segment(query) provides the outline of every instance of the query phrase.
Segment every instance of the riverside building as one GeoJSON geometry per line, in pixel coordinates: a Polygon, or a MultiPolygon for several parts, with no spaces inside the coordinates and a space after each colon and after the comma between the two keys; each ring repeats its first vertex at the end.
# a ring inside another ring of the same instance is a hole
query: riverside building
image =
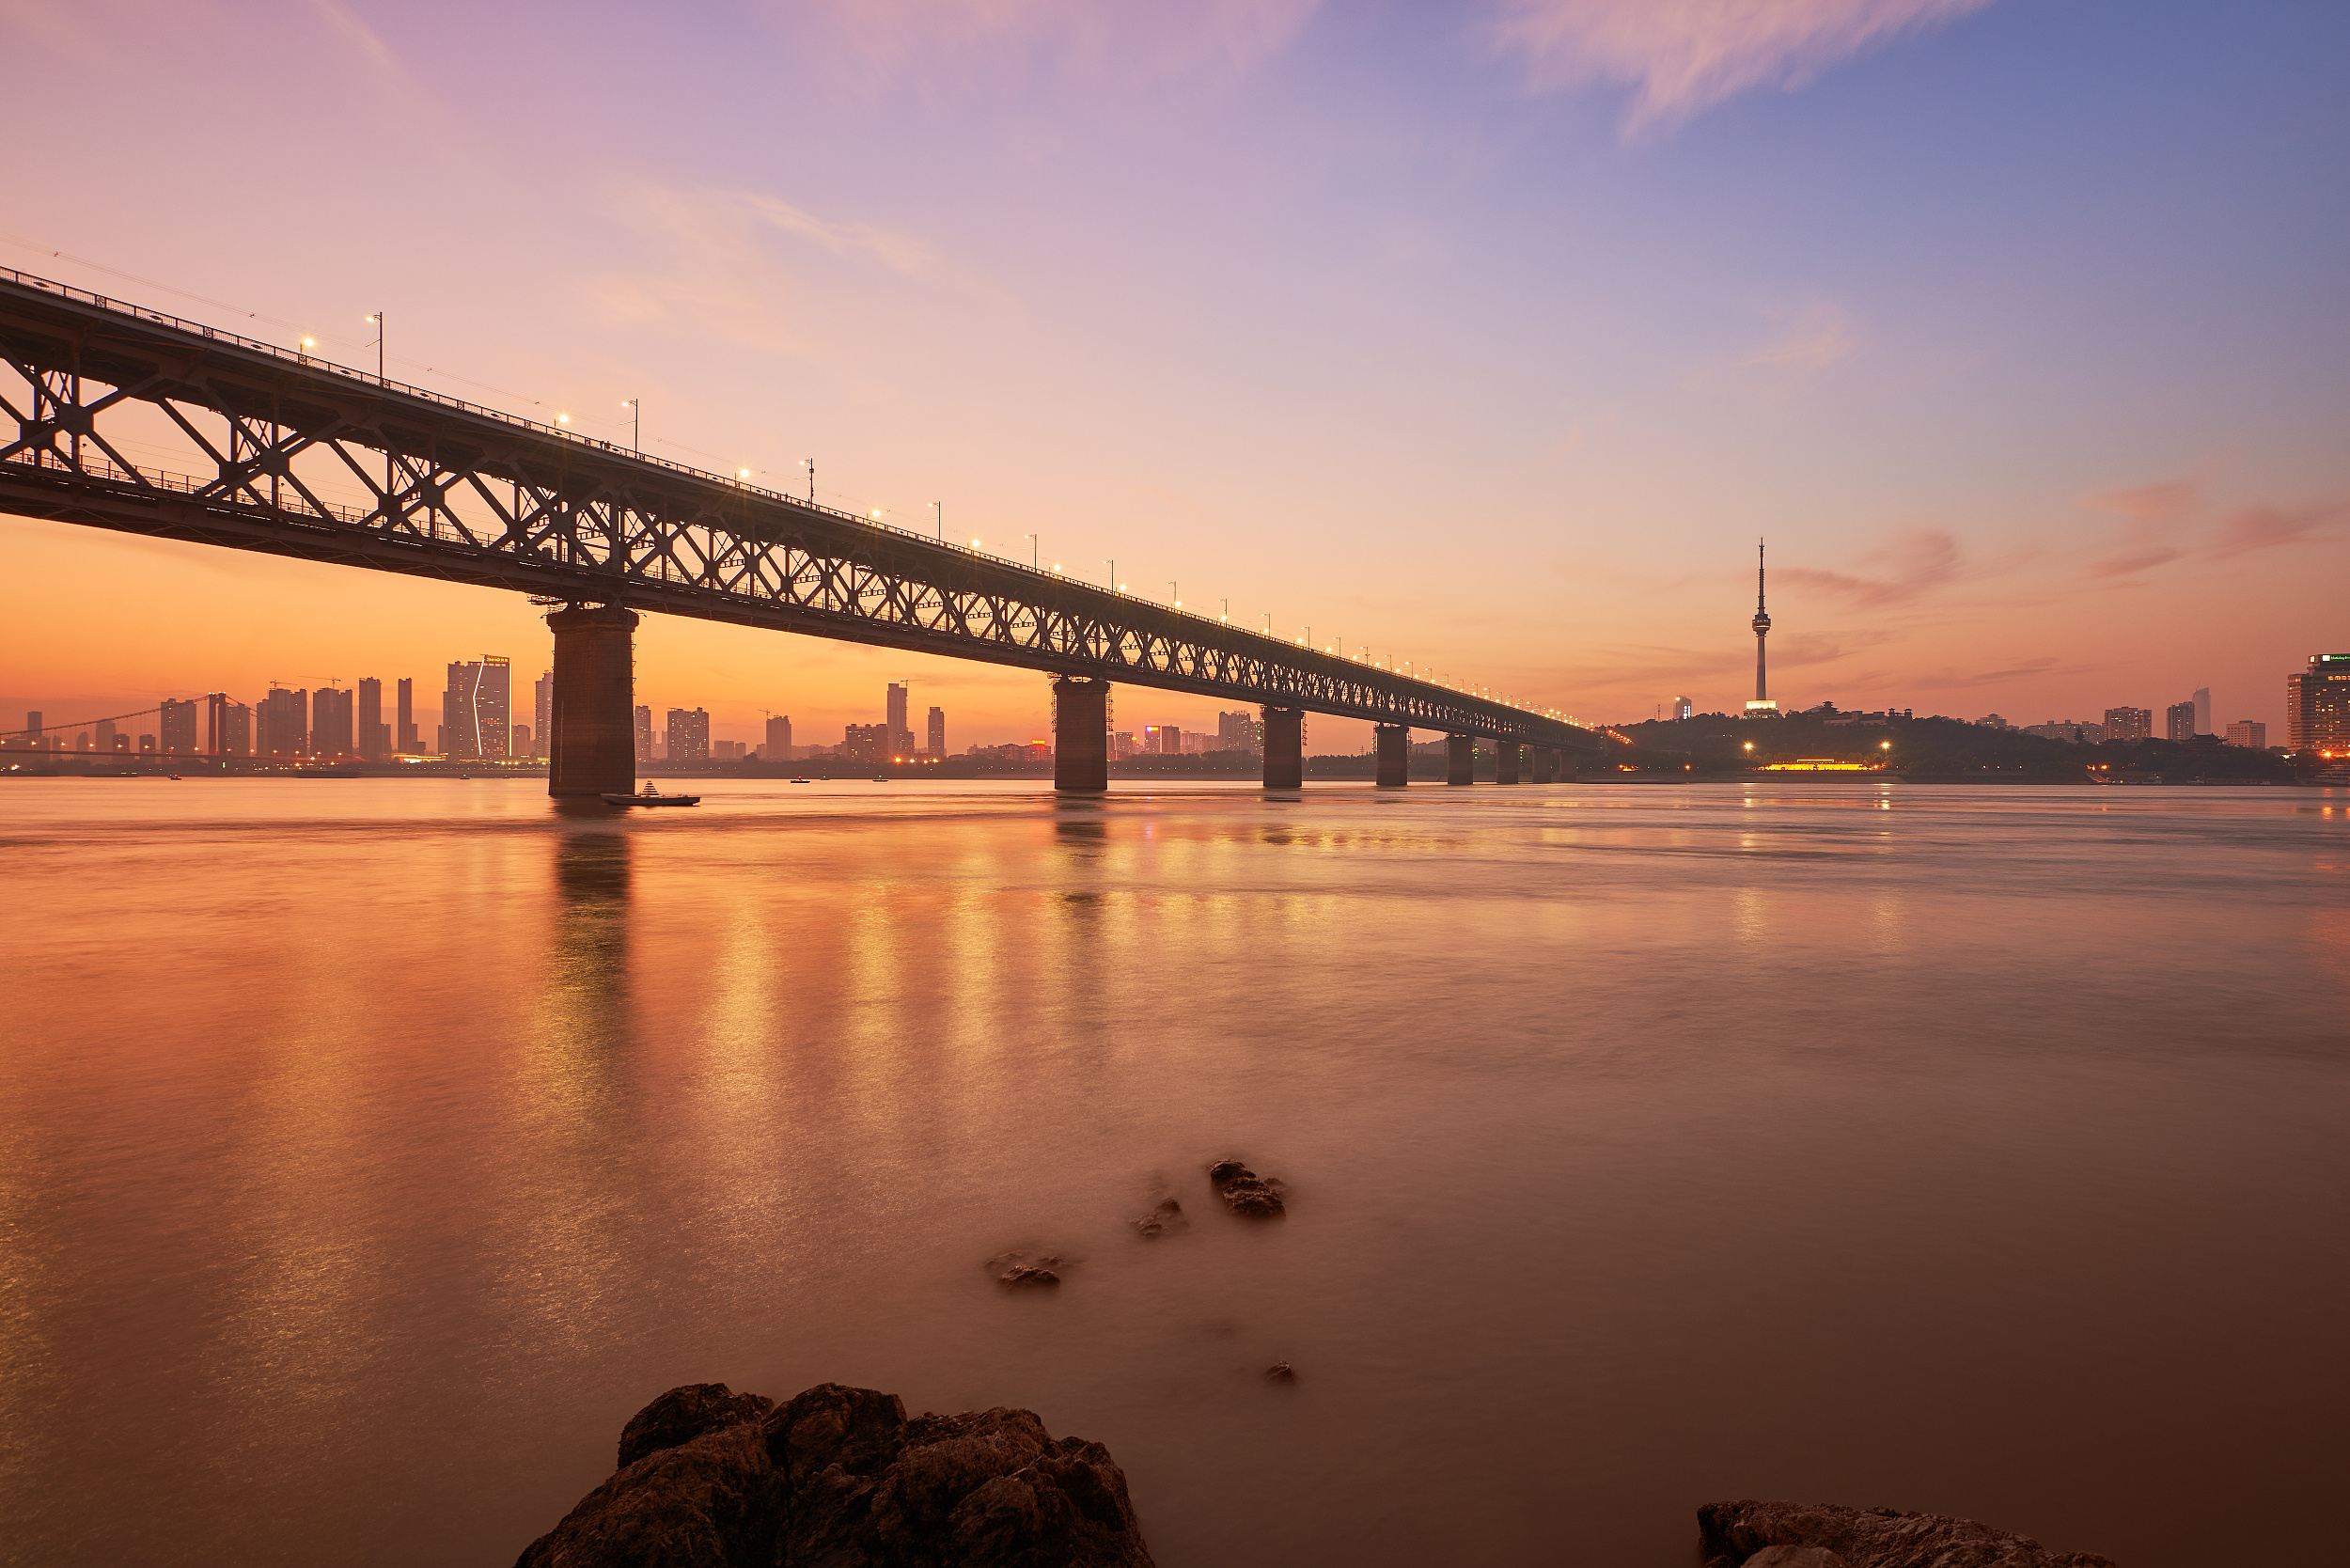
{"type": "Polygon", "coordinates": [[[2350,654],[2311,654],[2307,670],[2288,676],[2286,710],[2287,745],[2295,752],[2314,751],[2330,758],[2350,756],[2350,654]]]}

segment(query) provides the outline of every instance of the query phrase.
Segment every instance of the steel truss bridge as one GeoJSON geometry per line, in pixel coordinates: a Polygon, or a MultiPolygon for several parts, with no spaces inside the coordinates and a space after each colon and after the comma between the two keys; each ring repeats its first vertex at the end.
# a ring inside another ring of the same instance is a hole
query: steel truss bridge
{"type": "Polygon", "coordinates": [[[1500,703],[911,532],[26,274],[0,270],[0,355],[30,391],[0,386],[16,434],[0,446],[0,510],[73,524],[520,591],[547,601],[619,605],[1115,682],[1553,748],[1598,749],[1598,737],[1560,718],[1500,703]],[[159,415],[186,438],[202,474],[161,472],[126,457],[124,425],[159,415]]]}

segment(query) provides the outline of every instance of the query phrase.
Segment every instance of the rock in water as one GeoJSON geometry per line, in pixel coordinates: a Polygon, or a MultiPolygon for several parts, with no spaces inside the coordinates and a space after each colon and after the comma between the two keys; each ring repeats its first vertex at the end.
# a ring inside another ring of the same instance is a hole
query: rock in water
{"type": "Polygon", "coordinates": [[[990,1259],[984,1266],[1005,1286],[1055,1286],[1061,1282],[1059,1271],[1064,1265],[1059,1257],[1011,1252],[990,1259]]]}
{"type": "Polygon", "coordinates": [[[1277,1183],[1259,1176],[1239,1161],[1228,1159],[1214,1163],[1207,1169],[1211,1184],[1233,1214],[1250,1217],[1271,1217],[1284,1215],[1285,1209],[1277,1183]]]}
{"type": "Polygon", "coordinates": [[[617,1467],[623,1469],[653,1451],[677,1447],[707,1434],[763,1418],[773,1407],[773,1401],[755,1394],[734,1395],[726,1384],[697,1384],[679,1387],[654,1400],[628,1422],[619,1438],[617,1467]]]}
{"type": "Polygon", "coordinates": [[[1268,1381],[1282,1383],[1294,1383],[1296,1374],[1291,1363],[1284,1360],[1277,1362],[1265,1370],[1262,1375],[1268,1381]]]}
{"type": "Polygon", "coordinates": [[[1130,1222],[1145,1239],[1154,1239],[1184,1227],[1188,1224],[1178,1200],[1170,1197],[1160,1201],[1150,1214],[1130,1222]]]}
{"type": "MultiPolygon", "coordinates": [[[[523,1552],[516,1568],[901,1568],[939,1563],[976,1568],[1152,1568],[1120,1470],[1103,1447],[1072,1436],[1055,1440],[1032,1412],[1012,1409],[907,1419],[900,1400],[876,1391],[823,1384],[756,1418],[645,1454],[588,1495],[556,1529],[523,1552]]],[[[659,1426],[662,1403],[715,1409],[697,1387],[673,1391],[630,1424],[659,1426]]]]}
{"type": "Polygon", "coordinates": [[[2006,1533],[1974,1521],[1879,1508],[1861,1510],[1835,1506],[1742,1500],[1710,1504],[1699,1510],[1701,1552],[1707,1568],[2119,1568],[2111,1560],[2093,1553],[2052,1553],[2029,1538],[2006,1533]],[[1783,1555],[1805,1548],[1813,1549],[1813,1557],[1783,1555]]]}

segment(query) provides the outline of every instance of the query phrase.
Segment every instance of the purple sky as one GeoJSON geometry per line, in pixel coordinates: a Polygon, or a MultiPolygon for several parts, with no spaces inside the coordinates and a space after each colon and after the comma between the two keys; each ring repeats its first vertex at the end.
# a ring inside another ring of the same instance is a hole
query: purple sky
{"type": "MultiPolygon", "coordinates": [[[[1596,719],[1640,717],[1677,695],[1732,709],[1748,694],[1753,540],[1772,539],[1775,696],[2036,722],[2215,692],[2215,718],[2281,719],[2282,678],[2314,651],[2350,649],[2350,7],[2108,0],[1512,0],[1434,5],[1025,0],[632,8],[255,0],[232,7],[12,0],[0,12],[18,156],[0,204],[0,263],[368,364],[364,313],[388,311],[396,376],[624,438],[623,398],[643,396],[650,450],[788,486],[813,455],[823,499],[981,541],[1142,590],[1385,655],[1596,719]]],[[[6,624],[0,701],[71,718],[187,692],[409,675],[437,693],[441,664],[490,651],[541,668],[547,634],[521,599],[0,518],[0,559],[21,590],[6,624]]],[[[720,734],[753,739],[761,709],[791,713],[803,742],[877,717],[886,680],[950,710],[953,745],[1044,734],[1045,687],[1033,674],[654,619],[641,636],[640,698],[713,709],[720,734]]],[[[1213,701],[1122,689],[1119,724],[1213,725],[1213,701]]],[[[1365,727],[1317,719],[1315,748],[1356,749],[1365,727]]]]}

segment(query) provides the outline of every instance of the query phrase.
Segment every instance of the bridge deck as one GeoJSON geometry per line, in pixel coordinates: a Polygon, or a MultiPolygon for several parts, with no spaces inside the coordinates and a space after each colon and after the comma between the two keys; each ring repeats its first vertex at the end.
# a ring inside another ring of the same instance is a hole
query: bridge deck
{"type": "Polygon", "coordinates": [[[1596,748],[1598,738],[1557,714],[1510,706],[839,511],[26,275],[0,271],[0,356],[24,383],[0,403],[19,428],[0,451],[0,510],[94,526],[509,589],[554,600],[631,607],[1451,732],[1514,737],[1538,745],[1596,748]],[[177,475],[133,463],[112,434],[133,412],[166,418],[211,472],[177,475]]]}

